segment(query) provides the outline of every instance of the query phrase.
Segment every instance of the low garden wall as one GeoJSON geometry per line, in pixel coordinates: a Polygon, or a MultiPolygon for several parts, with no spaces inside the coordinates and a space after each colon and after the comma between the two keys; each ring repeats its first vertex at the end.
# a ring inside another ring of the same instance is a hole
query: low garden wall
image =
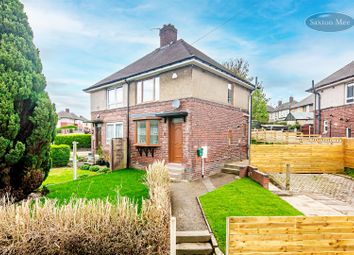
{"type": "Polygon", "coordinates": [[[118,196],[116,204],[101,200],[73,200],[63,205],[58,205],[55,201],[47,199],[43,201],[39,200],[30,200],[24,201],[19,204],[12,204],[4,198],[0,203],[0,254],[32,255],[47,254],[98,254],[102,255],[115,254],[137,255],[144,254],[169,254],[170,193],[170,187],[168,171],[165,165],[161,162],[157,162],[147,168],[146,183],[149,189],[149,199],[143,201],[140,209],[134,202],[118,196]]]}

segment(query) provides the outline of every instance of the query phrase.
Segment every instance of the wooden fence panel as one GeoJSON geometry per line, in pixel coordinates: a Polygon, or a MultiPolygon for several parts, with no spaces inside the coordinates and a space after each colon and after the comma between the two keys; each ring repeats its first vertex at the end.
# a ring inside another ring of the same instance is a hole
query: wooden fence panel
{"type": "Polygon", "coordinates": [[[345,255],[354,254],[354,216],[276,216],[272,217],[231,217],[227,218],[227,255],[254,255],[258,254],[267,255],[319,255],[340,254],[345,255]]]}
{"type": "Polygon", "coordinates": [[[270,173],[275,172],[286,172],[286,164],[290,164],[292,174],[293,173],[339,173],[343,172],[344,164],[343,144],[273,144],[271,145],[251,145],[250,158],[250,164],[259,168],[261,171],[270,173]]]}
{"type": "Polygon", "coordinates": [[[354,138],[347,138],[349,139],[344,139],[344,161],[345,167],[354,168],[354,138]]]}

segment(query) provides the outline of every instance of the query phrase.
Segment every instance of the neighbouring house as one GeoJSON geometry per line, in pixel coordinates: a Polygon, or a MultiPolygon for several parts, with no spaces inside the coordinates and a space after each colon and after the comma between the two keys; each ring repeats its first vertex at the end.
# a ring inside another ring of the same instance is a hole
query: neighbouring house
{"type": "Polygon", "coordinates": [[[278,101],[278,105],[272,110],[269,108],[270,111],[268,112],[269,114],[269,122],[280,122],[284,121],[288,114],[292,108],[297,102],[292,96],[290,97],[289,98],[289,102],[283,103],[282,101],[278,101]]]}
{"type": "Polygon", "coordinates": [[[71,132],[80,133],[90,133],[92,128],[92,125],[85,117],[76,115],[75,113],[70,112],[70,108],[66,108],[65,111],[61,111],[57,113],[58,117],[58,121],[56,127],[60,129],[60,133],[73,133],[71,132]],[[76,126],[76,130],[73,130],[72,126],[76,126]],[[69,128],[64,128],[67,127],[69,128]]]}
{"type": "Polygon", "coordinates": [[[315,114],[315,127],[316,133],[320,134],[325,137],[352,137],[354,133],[354,60],[352,62],[330,75],[316,84],[310,89],[307,91],[315,94],[316,105],[315,114]]]}
{"type": "Polygon", "coordinates": [[[220,171],[221,167],[225,162],[243,159],[247,157],[248,142],[249,104],[250,92],[255,89],[253,84],[236,76],[217,62],[188,43],[181,39],[177,40],[177,30],[172,24],[162,26],[160,30],[160,47],[115,73],[84,90],[91,95],[91,118],[94,125],[94,148],[102,147],[105,152],[109,153],[111,138],[122,138],[128,141],[128,156],[127,163],[129,167],[143,168],[155,160],[165,160],[170,168],[175,167],[182,170],[185,178],[194,179],[220,171]],[[197,154],[197,150],[203,146],[207,155],[202,165],[202,159],[197,154]]]}
{"type": "Polygon", "coordinates": [[[312,112],[313,114],[314,104],[315,96],[312,94],[306,97],[302,100],[293,105],[290,110],[292,112],[305,112],[309,113],[312,112]]]}
{"type": "Polygon", "coordinates": [[[312,125],[313,123],[313,112],[290,112],[285,119],[288,125],[293,125],[298,124],[301,126],[308,125],[312,125]]]}
{"type": "Polygon", "coordinates": [[[298,130],[303,131],[307,134],[313,134],[314,132],[313,127],[314,111],[313,113],[314,101],[314,96],[315,95],[311,94],[292,106],[285,120],[287,123],[287,125],[293,125],[297,124],[300,126],[298,130]]]}

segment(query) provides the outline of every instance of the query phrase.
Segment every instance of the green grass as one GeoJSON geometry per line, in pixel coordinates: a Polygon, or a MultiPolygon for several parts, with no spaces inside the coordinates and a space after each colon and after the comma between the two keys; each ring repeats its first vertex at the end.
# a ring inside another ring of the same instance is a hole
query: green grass
{"type": "Polygon", "coordinates": [[[352,168],[345,168],[345,172],[344,170],[345,173],[353,178],[354,178],[354,169],[352,168]]]}
{"type": "Polygon", "coordinates": [[[232,182],[215,190],[200,197],[200,200],[205,214],[221,249],[225,252],[226,242],[226,217],[231,216],[289,216],[302,215],[302,213],[297,210],[274,194],[263,188],[257,183],[247,178],[243,178],[232,182]]]}
{"type": "MultiPolygon", "coordinates": [[[[73,169],[71,168],[67,168],[63,167],[65,168],[53,168],[51,169],[47,178],[42,184],[42,186],[55,184],[67,182],[73,180],[73,169]]],[[[77,174],[78,178],[82,178],[86,176],[90,176],[97,175],[98,173],[86,170],[77,169],[77,174]]]]}
{"type": "Polygon", "coordinates": [[[133,169],[126,169],[124,170],[120,170],[110,173],[93,176],[84,179],[48,186],[49,192],[46,198],[57,199],[61,203],[68,201],[71,197],[93,199],[105,199],[108,197],[110,201],[114,202],[118,191],[121,196],[125,196],[130,198],[140,205],[143,198],[148,198],[148,189],[143,183],[143,179],[145,175],[145,171],[133,169]]]}

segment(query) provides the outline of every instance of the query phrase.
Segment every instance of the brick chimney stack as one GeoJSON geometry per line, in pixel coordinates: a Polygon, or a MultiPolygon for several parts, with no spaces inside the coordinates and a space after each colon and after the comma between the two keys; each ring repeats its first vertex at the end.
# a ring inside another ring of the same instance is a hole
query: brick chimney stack
{"type": "Polygon", "coordinates": [[[172,42],[172,43],[177,41],[177,29],[171,24],[167,24],[169,25],[163,25],[163,26],[160,30],[159,34],[160,36],[160,47],[162,47],[168,45],[172,42]]]}
{"type": "Polygon", "coordinates": [[[67,109],[66,107],[65,112],[69,113],[70,112],[68,107],[67,109]]]}
{"type": "Polygon", "coordinates": [[[282,105],[282,101],[280,99],[278,102],[278,106],[282,105]]]}
{"type": "Polygon", "coordinates": [[[289,97],[289,102],[292,103],[294,101],[294,97],[292,96],[289,97]]]}

